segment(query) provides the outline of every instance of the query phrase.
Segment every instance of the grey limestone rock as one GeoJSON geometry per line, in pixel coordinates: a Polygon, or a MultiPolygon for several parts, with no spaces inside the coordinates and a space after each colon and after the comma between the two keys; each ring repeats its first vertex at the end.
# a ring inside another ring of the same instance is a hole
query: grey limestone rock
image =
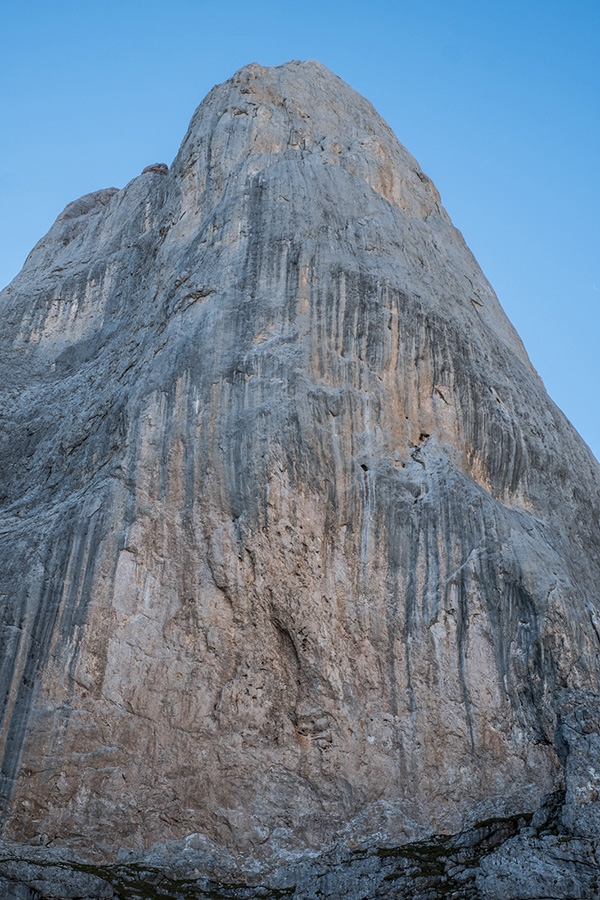
{"type": "Polygon", "coordinates": [[[442,206],[435,187],[366,100],[317,62],[292,62],[275,69],[250,64],[210,93],[198,109],[173,165],[153,164],[124,188],[99,191],[69,204],[1,296],[0,381],[1,800],[3,836],[0,875],[19,897],[135,896],[137,881],[149,896],[448,897],[592,897],[598,869],[600,486],[598,462],[550,399],[491,288],[442,206]]]}

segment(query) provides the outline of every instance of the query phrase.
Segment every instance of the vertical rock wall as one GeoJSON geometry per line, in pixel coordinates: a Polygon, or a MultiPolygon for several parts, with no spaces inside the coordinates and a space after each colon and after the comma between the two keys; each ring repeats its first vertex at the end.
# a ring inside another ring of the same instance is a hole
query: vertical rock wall
{"type": "Polygon", "coordinates": [[[546,393],[488,283],[442,207],[433,185],[367,102],[318,63],[290,63],[274,70],[251,65],[211,92],[197,111],[171,170],[152,167],[121,190],[100,191],[69,205],[1,297],[2,423],[2,795],[5,838],[42,841],[98,859],[199,833],[237,859],[273,860],[280,853],[322,847],[342,835],[400,843],[436,832],[450,833],[488,817],[532,811],[564,782],[559,696],[598,691],[599,465],[546,393]]]}

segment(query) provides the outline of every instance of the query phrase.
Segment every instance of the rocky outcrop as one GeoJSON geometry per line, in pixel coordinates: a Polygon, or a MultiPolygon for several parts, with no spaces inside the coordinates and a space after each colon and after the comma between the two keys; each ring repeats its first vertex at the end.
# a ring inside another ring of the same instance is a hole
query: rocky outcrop
{"type": "Polygon", "coordinates": [[[437,871],[417,866],[421,895],[446,888],[463,862],[473,897],[590,897],[597,871],[598,648],[600,641],[599,464],[545,391],[513,329],[429,180],[368,103],[318,63],[293,63],[272,70],[251,64],[211,92],[197,110],[173,166],[151,165],[126,187],[89,194],[67,207],[1,297],[1,432],[2,726],[3,878],[49,896],[126,896],[129,876],[155,884],[156,897],[238,883],[310,897],[325,870],[328,896],[352,896],[342,874],[362,864],[383,881],[359,896],[405,896],[412,863],[434,846],[437,871]],[[521,865],[538,859],[543,893],[519,893],[521,865]]]}

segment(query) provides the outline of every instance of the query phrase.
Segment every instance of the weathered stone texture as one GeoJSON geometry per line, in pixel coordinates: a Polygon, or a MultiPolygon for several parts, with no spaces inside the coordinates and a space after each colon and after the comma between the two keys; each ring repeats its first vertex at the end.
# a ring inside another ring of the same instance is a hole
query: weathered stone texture
{"type": "Polygon", "coordinates": [[[562,827],[584,839],[598,822],[596,776],[585,775],[585,756],[598,750],[599,721],[578,711],[598,690],[600,547],[599,464],[545,391],[495,296],[427,178],[367,101],[317,63],[293,63],[271,70],[252,64],[212,91],[197,110],[173,166],[151,165],[122,190],[101,190],[69,205],[0,297],[2,558],[2,794],[6,840],[48,844],[97,863],[111,861],[120,848],[136,852],[198,834],[226,869],[267,865],[344,840],[392,846],[535,810],[545,796],[568,785],[562,827]]]}

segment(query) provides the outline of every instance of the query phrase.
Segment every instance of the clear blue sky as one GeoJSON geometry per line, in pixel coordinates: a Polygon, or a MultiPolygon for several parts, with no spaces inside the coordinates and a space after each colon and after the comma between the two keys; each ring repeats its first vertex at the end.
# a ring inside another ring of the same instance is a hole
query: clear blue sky
{"type": "Polygon", "coordinates": [[[466,239],[521,336],[553,399],[561,406],[594,451],[600,457],[600,3],[596,0],[405,0],[268,2],[203,2],[199,0],[0,0],[0,286],[7,284],[66,203],[87,192],[109,186],[122,187],[148,163],[173,160],[192,113],[210,87],[250,61],[272,66],[290,59],[318,58],[371,100],[438,187],[447,210],[466,239]]]}

